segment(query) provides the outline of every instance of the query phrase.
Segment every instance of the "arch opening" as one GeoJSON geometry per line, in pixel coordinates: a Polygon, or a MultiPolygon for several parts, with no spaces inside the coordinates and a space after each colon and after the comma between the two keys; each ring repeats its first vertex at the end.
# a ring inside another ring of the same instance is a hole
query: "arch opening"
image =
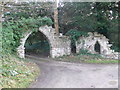
{"type": "Polygon", "coordinates": [[[101,48],[99,43],[98,40],[95,44],[95,45],[94,49],[97,54],[101,54],[101,52],[100,48],[101,48]]]}
{"type": "Polygon", "coordinates": [[[71,42],[71,50],[72,54],[75,54],[76,52],[76,46],[74,41],[72,44],[71,42]]]}
{"type": "Polygon", "coordinates": [[[40,57],[49,57],[50,55],[50,46],[48,38],[42,33],[39,31],[37,32],[33,32],[35,33],[30,34],[26,41],[24,46],[25,48],[25,56],[28,55],[40,57]]]}

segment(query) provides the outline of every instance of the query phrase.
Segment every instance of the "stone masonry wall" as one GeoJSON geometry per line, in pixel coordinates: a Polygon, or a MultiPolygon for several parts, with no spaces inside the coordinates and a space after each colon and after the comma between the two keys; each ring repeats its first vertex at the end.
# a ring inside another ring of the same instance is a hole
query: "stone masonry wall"
{"type": "MultiPolygon", "coordinates": [[[[70,44],[71,42],[69,38],[65,36],[59,36],[55,34],[55,29],[51,27],[45,26],[43,26],[39,28],[39,31],[45,35],[48,40],[48,41],[50,45],[50,56],[53,58],[65,55],[70,55],[71,51],[70,44]]],[[[25,47],[24,46],[26,41],[30,34],[32,34],[32,31],[30,31],[26,32],[23,36],[23,38],[21,38],[20,46],[17,48],[17,51],[20,58],[24,58],[25,56],[25,47]]]]}

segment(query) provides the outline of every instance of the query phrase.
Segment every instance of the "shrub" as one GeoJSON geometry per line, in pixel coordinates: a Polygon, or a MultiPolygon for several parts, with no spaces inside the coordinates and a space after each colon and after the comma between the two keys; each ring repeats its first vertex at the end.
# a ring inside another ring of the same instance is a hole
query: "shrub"
{"type": "Polygon", "coordinates": [[[70,36],[71,42],[74,46],[75,45],[75,41],[77,41],[80,36],[88,36],[88,33],[87,32],[79,31],[75,29],[73,29],[69,30],[66,34],[68,36],[70,36]]]}

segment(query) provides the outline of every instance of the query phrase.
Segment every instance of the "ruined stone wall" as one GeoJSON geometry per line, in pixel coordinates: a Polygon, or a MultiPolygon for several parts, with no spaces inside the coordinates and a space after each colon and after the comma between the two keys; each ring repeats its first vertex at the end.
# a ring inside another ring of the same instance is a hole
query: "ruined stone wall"
{"type": "Polygon", "coordinates": [[[97,52],[95,50],[95,46],[96,42],[98,42],[100,46],[100,54],[105,57],[110,58],[118,59],[118,52],[113,52],[115,51],[110,48],[112,45],[113,44],[109,44],[109,40],[104,36],[101,34],[99,34],[96,32],[93,33],[87,33],[90,35],[87,37],[83,37],[83,36],[79,38],[77,42],[76,43],[76,52],[79,53],[80,49],[85,49],[89,51],[91,53],[96,54],[97,52]]]}
{"type": "Polygon", "coordinates": [[[55,39],[54,40],[56,41],[53,41],[54,45],[53,44],[51,54],[53,58],[56,57],[62,56],[65,55],[70,55],[71,52],[70,45],[71,42],[68,37],[63,37],[65,36],[60,37],[56,36],[54,37],[55,39]]]}
{"type": "MultiPolygon", "coordinates": [[[[55,29],[51,27],[45,26],[43,26],[39,28],[39,31],[45,35],[48,40],[48,41],[50,45],[50,56],[53,58],[65,55],[69,55],[71,53],[70,44],[71,42],[69,38],[65,36],[59,36],[55,34],[55,29]]],[[[23,36],[23,38],[21,38],[20,46],[17,48],[18,54],[20,58],[24,58],[25,56],[25,47],[24,46],[26,41],[30,34],[32,34],[32,31],[30,31],[26,32],[23,36]]]]}

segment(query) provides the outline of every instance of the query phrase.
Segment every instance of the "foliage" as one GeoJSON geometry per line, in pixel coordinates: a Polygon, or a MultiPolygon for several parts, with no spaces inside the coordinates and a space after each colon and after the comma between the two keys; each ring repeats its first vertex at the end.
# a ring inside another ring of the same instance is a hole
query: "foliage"
{"type": "Polygon", "coordinates": [[[60,12],[59,18],[60,28],[61,32],[65,33],[69,31],[72,27],[72,29],[76,29],[80,31],[89,32],[96,32],[100,33],[104,35],[108,38],[109,38],[111,43],[112,43],[119,48],[118,46],[120,46],[119,44],[120,40],[118,39],[120,34],[118,33],[119,31],[118,27],[120,26],[118,18],[119,18],[118,14],[119,10],[119,4],[120,2],[64,2],[60,4],[62,4],[59,8],[59,14],[60,12]]]}
{"type": "Polygon", "coordinates": [[[89,55],[99,58],[100,58],[102,57],[98,54],[93,54],[88,51],[89,50],[84,49],[80,49],[80,51],[78,55],[89,55]]]}
{"type": "Polygon", "coordinates": [[[28,87],[28,86],[35,78],[38,74],[39,70],[39,69],[36,65],[36,64],[28,62],[29,61],[24,60],[24,61],[18,58],[13,55],[7,55],[9,54],[5,55],[4,54],[3,58],[0,58],[0,61],[2,61],[2,68],[0,68],[0,78],[1,76],[0,80],[0,84],[1,88],[24,88],[28,87]]]}
{"type": "Polygon", "coordinates": [[[60,24],[62,24],[60,28],[66,29],[66,30],[70,30],[70,28],[74,28],[73,29],[77,28],[79,30],[91,32],[89,31],[97,31],[102,33],[105,34],[105,32],[113,31],[114,32],[118,31],[118,3],[116,2],[65,2],[64,4],[63,2],[64,6],[59,8],[60,15],[59,16],[60,20],[60,24]],[[65,27],[65,28],[62,27],[62,25],[65,27]],[[111,26],[112,24],[112,28],[111,26]]]}
{"type": "Polygon", "coordinates": [[[101,33],[107,37],[111,39],[110,36],[111,38],[110,34],[111,35],[110,33],[114,33],[115,35],[116,31],[117,33],[119,29],[118,28],[119,24],[118,23],[118,3],[116,2],[110,2],[102,3],[98,2],[94,4],[95,8],[92,10],[94,14],[92,15],[96,17],[97,23],[96,21],[96,26],[95,31],[99,32],[100,33],[101,33]]]}
{"type": "MultiPolygon", "coordinates": [[[[2,51],[2,23],[0,23],[0,54],[2,51]]],[[[1,58],[1,53],[0,56],[1,58]]]]}
{"type": "Polygon", "coordinates": [[[71,41],[74,46],[75,42],[76,41],[77,41],[80,36],[86,36],[87,38],[88,34],[87,32],[79,31],[75,29],[73,29],[69,30],[66,34],[68,36],[70,36],[71,41]]]}
{"type": "Polygon", "coordinates": [[[43,17],[46,16],[52,18],[53,8],[53,3],[51,2],[35,2],[37,3],[33,2],[24,2],[18,3],[20,2],[16,3],[12,2],[8,2],[4,4],[5,10],[3,11],[4,13],[4,17],[6,21],[13,19],[16,20],[20,19],[22,17],[26,18],[26,19],[30,17],[34,18],[38,18],[39,16],[43,17]]]}
{"type": "Polygon", "coordinates": [[[114,52],[119,52],[120,50],[120,48],[116,46],[112,45],[114,46],[110,47],[112,49],[116,51],[114,52]]]}
{"type": "Polygon", "coordinates": [[[53,23],[51,19],[49,19],[52,18],[52,12],[53,8],[52,7],[53,3],[47,2],[23,2],[19,3],[18,1],[18,3],[10,2],[3,2],[2,4],[4,5],[4,9],[2,17],[4,18],[4,20],[2,24],[3,25],[2,32],[3,37],[2,39],[3,47],[3,51],[8,53],[12,53],[16,51],[16,49],[19,45],[20,41],[20,39],[26,31],[30,30],[34,32],[36,32],[40,26],[49,25],[51,26],[53,23]],[[49,18],[47,17],[51,17],[49,18]]]}
{"type": "Polygon", "coordinates": [[[83,3],[79,2],[65,2],[63,7],[62,8],[61,6],[59,11],[61,15],[59,15],[60,19],[60,24],[62,24],[60,28],[64,29],[65,31],[62,31],[66,33],[67,32],[66,30],[70,30],[70,28],[74,29],[77,28],[78,30],[87,31],[91,31],[89,30],[93,31],[95,29],[93,28],[94,22],[93,23],[94,18],[93,17],[89,17],[89,15],[91,12],[92,3],[90,2],[81,2],[83,3]],[[62,27],[63,26],[65,27],[62,27]]]}
{"type": "Polygon", "coordinates": [[[40,26],[47,25],[51,25],[53,24],[50,18],[44,17],[39,17],[36,19],[29,17],[31,18],[27,18],[29,19],[22,18],[16,21],[13,20],[9,21],[3,22],[2,34],[3,36],[2,40],[3,46],[3,50],[4,52],[8,52],[10,53],[15,52],[17,47],[18,47],[20,43],[20,39],[23,35],[24,33],[30,30],[34,32],[36,32],[40,26]]]}
{"type": "MultiPolygon", "coordinates": [[[[119,2],[74,2],[70,1],[72,2],[60,2],[58,9],[59,11],[59,18],[60,32],[62,32],[64,34],[68,32],[69,30],[73,29],[77,29],[78,31],[91,32],[98,32],[104,35],[108,38],[109,38],[111,43],[112,43],[119,48],[118,46],[120,46],[119,43],[120,42],[118,38],[119,37],[118,32],[119,23],[118,16],[119,6],[119,2]]],[[[6,21],[14,19],[15,20],[21,19],[23,17],[27,19],[31,17],[36,19],[40,16],[47,16],[51,18],[53,21],[53,4],[55,3],[45,2],[25,2],[21,3],[9,3],[5,4],[4,16],[5,20],[6,21]],[[19,7],[20,6],[22,7],[19,7]],[[16,8],[13,8],[14,7],[16,8]]]]}

